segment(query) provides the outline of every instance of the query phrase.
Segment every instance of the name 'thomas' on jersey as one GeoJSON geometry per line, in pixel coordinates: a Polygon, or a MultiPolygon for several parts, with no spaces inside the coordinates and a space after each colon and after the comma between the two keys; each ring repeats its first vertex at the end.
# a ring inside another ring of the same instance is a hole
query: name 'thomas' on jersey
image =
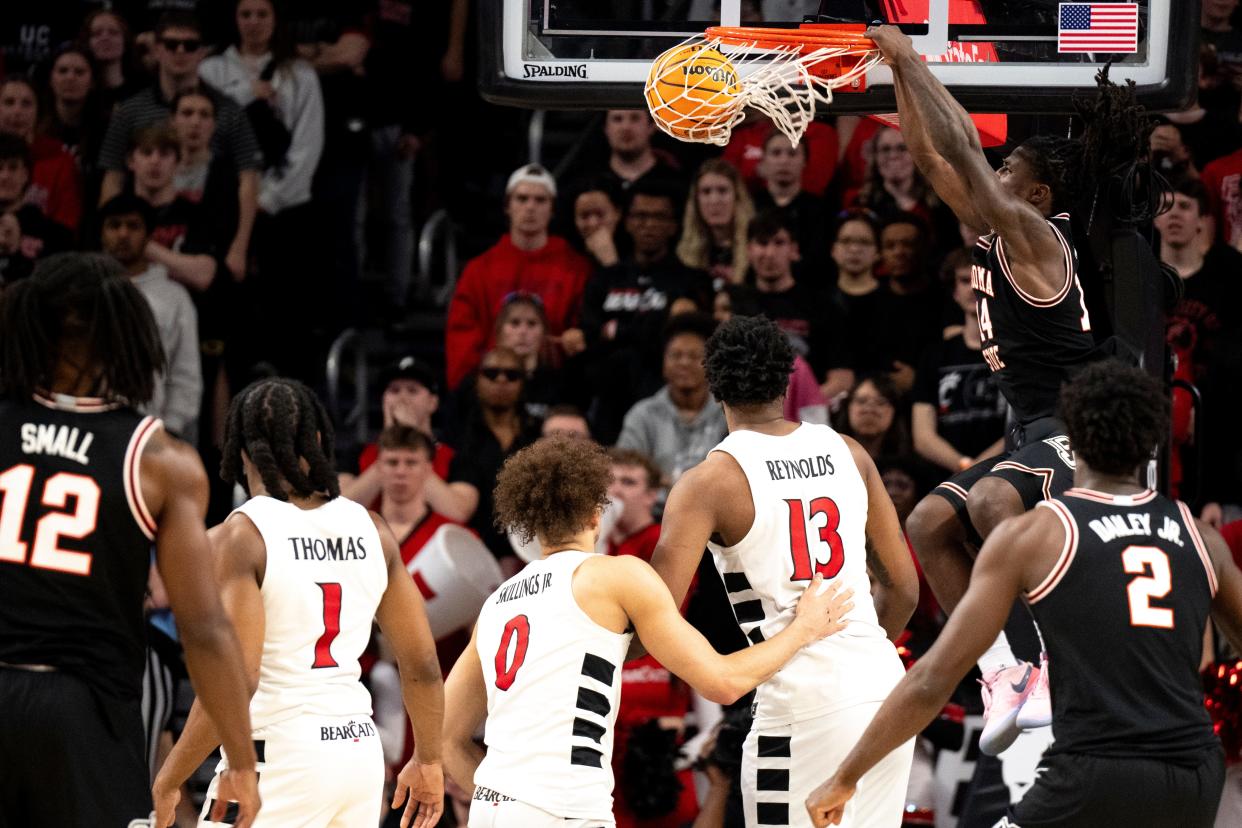
{"type": "Polygon", "coordinates": [[[1205,749],[1220,746],[1204,704],[1199,671],[1203,636],[1217,584],[1215,569],[1187,506],[1149,491],[1127,497],[1082,489],[1069,489],[1062,497],[1037,504],[1057,514],[1066,535],[1060,557],[1046,579],[1027,596],[1048,648],[1055,741],[1049,752],[1132,758],[1156,758],[1197,765],[1205,749]]]}
{"type": "Polygon", "coordinates": [[[1091,360],[1095,345],[1083,291],[1079,281],[1077,255],[1073,247],[1070,216],[1064,212],[1046,220],[1059,242],[1066,279],[1058,294],[1043,300],[1024,291],[1012,276],[1006,243],[994,232],[979,239],[974,250],[971,281],[976,299],[983,357],[995,375],[999,387],[1019,422],[1025,423],[1054,413],[1061,385],[1068,380],[1073,370],[1091,360]]]}
{"type": "Polygon", "coordinates": [[[563,551],[533,562],[503,584],[486,600],[477,621],[476,642],[487,692],[486,755],[475,774],[475,784],[564,818],[612,821],[612,748],[621,690],[621,668],[633,634],[616,633],[597,624],[580,608],[572,592],[573,573],[594,553],[563,551]]]}
{"type": "Polygon", "coordinates": [[[756,691],[755,722],[757,727],[778,726],[830,713],[861,703],[883,701],[905,671],[876,615],[867,571],[865,529],[868,511],[867,487],[843,438],[827,426],[804,423],[789,435],[777,436],[744,430],[734,431],[713,450],[731,454],[747,477],[756,517],[745,539],[731,547],[709,544],[741,630],[753,644],[774,636],[792,621],[800,595],[816,573],[853,590],[854,608],[846,618],[848,627],[803,649],[756,691]]]}
{"type": "Polygon", "coordinates": [[[361,670],[359,660],[370,639],[374,616],[388,584],[388,569],[378,533],[367,508],[339,496],[312,510],[264,496],[252,498],[236,510],[247,516],[259,530],[266,548],[266,567],[261,588],[265,617],[265,632],[259,682],[249,710],[255,732],[299,715],[322,715],[328,717],[368,716],[372,712],[370,694],[360,682],[361,670]]]}

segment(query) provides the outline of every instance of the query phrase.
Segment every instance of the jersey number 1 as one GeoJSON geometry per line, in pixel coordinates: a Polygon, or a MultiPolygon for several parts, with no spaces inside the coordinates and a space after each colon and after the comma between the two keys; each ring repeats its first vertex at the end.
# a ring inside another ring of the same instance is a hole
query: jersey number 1
{"type": "Polygon", "coordinates": [[[789,525],[793,566],[791,581],[810,581],[817,573],[823,575],[825,579],[834,578],[840,571],[844,562],[844,553],[842,540],[838,532],[840,517],[838,506],[831,498],[819,497],[809,503],[809,515],[812,519],[820,515],[825,515],[825,524],[818,529],[819,540],[829,547],[829,556],[827,562],[820,562],[817,558],[813,563],[807,535],[808,521],[802,500],[798,499],[785,500],[789,508],[789,525]]]}
{"type": "Polygon", "coordinates": [[[317,641],[315,647],[315,657],[311,668],[333,668],[339,666],[330,651],[331,645],[340,632],[340,619],[342,599],[342,588],[340,583],[317,583],[322,590],[324,631],[317,641]]]}

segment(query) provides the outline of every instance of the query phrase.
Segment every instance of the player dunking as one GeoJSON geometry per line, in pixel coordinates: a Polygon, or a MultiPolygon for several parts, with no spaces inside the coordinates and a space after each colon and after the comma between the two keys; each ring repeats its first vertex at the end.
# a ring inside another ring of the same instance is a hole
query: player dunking
{"type": "MultiPolygon", "coordinates": [[[[350,828],[378,825],[386,770],[368,692],[360,682],[359,660],[369,641],[375,619],[396,652],[405,702],[416,739],[416,754],[398,776],[393,808],[409,800],[400,825],[429,828],[440,819],[443,797],[440,744],[443,697],[440,672],[422,601],[402,562],[396,540],[381,518],[340,495],[332,459],[333,427],[321,403],[305,385],[288,379],[270,379],[251,384],[233,400],[227,423],[221,474],[227,482],[243,482],[251,498],[210,533],[217,573],[227,611],[237,627],[253,691],[250,707],[265,807],[259,827],[350,828]]],[[[171,826],[181,785],[220,742],[214,724],[196,704],[178,741],[154,783],[158,827],[171,826]]],[[[228,799],[218,784],[233,762],[228,750],[211,787],[200,825],[230,824],[209,814],[213,802],[228,799]]]]}
{"type": "Polygon", "coordinates": [[[1005,521],[989,536],[975,564],[968,591],[934,645],[899,684],[840,768],[806,803],[816,826],[837,824],[856,783],[871,766],[930,722],[974,661],[990,645],[1019,595],[1025,597],[1045,635],[1051,659],[1060,666],[1050,674],[1055,740],[1042,759],[1034,783],[1002,824],[1032,828],[1207,828],[1212,826],[1224,780],[1224,756],[1205,707],[1198,671],[1206,622],[1210,613],[1235,647],[1242,645],[1242,578],[1221,535],[1193,518],[1186,506],[1137,485],[1139,470],[1168,435],[1168,393],[1143,371],[1112,360],[1087,367],[1061,394],[1061,412],[1077,456],[1073,488],[1024,515],[1005,521]]]}
{"type": "MultiPolygon", "coordinates": [[[[706,547],[710,546],[742,632],[756,645],[787,623],[803,585],[816,576],[853,588],[857,599],[846,630],[808,647],[757,690],[753,726],[744,747],[741,784],[747,825],[808,825],[801,802],[838,762],[904,672],[891,641],[902,631],[918,599],[917,576],[896,513],[874,464],[860,445],[825,426],[789,422],[783,418],[783,401],[794,356],[783,332],[762,317],[736,317],[719,328],[707,343],[705,366],[711,394],[722,403],[730,434],[704,461],[683,475],[670,493],[653,564],[678,602],[683,599],[706,547]]],[[[887,757],[860,783],[859,794],[846,816],[850,826],[895,827],[901,824],[913,748],[912,740],[887,757]]]]}
{"type": "MultiPolygon", "coordinates": [[[[971,550],[1001,522],[1063,492],[1072,483],[1073,459],[1063,425],[1053,414],[1059,389],[1075,370],[1097,357],[1066,210],[1098,173],[1118,162],[1111,156],[1130,152],[1130,164],[1146,144],[1141,113],[1127,90],[1103,83],[1097,101],[1101,114],[1090,113],[1082,141],[1045,136],[1034,137],[1017,147],[994,173],[983,154],[977,131],[966,112],[933,76],[907,37],[894,27],[882,26],[868,31],[892,70],[903,134],[919,168],[963,223],[987,231],[975,247],[972,274],[983,353],[1017,422],[1003,454],[978,463],[941,484],[916,507],[907,524],[912,543],[940,603],[950,612],[961,600],[971,573],[971,550]]],[[[979,660],[984,682],[985,720],[979,748],[992,756],[1009,746],[1023,728],[1049,724],[1046,671],[1016,660],[1003,633],[979,660]]]]}
{"type": "Polygon", "coordinates": [[[819,576],[794,586],[788,614],[770,628],[766,643],[723,657],[683,618],[668,591],[648,564],[635,556],[603,556],[593,552],[611,478],[610,457],[589,441],[553,437],[541,440],[508,459],[498,477],[495,499],[497,524],[520,535],[526,543],[537,537],[544,555],[500,587],[483,605],[470,647],[456,664],[446,686],[445,757],[451,778],[474,793],[468,822],[471,828],[601,828],[612,825],[612,744],[621,690],[621,667],[635,632],[654,657],[706,697],[722,703],[732,702],[780,669],[798,650],[842,629],[852,606],[850,590],[824,585],[819,576]],[[486,717],[486,756],[473,742],[474,733],[486,717]]]}
{"type": "Polygon", "coordinates": [[[204,526],[209,483],[192,448],[169,436],[158,421],[131,408],[149,400],[164,359],[150,307],[113,261],[100,255],[66,254],[45,259],[32,276],[0,292],[0,378],[0,676],[0,825],[28,828],[89,828],[127,825],[150,815],[150,802],[140,706],[145,644],[143,609],[152,546],[174,612],[194,687],[211,716],[222,723],[221,738],[236,762],[221,784],[229,797],[240,802],[235,825],[249,826],[259,808],[241,655],[213,581],[200,564],[209,552],[204,526]]]}

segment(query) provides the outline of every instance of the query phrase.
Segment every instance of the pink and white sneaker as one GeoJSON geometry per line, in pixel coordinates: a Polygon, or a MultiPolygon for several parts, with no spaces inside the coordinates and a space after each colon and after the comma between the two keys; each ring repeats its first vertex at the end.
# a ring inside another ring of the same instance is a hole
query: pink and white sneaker
{"type": "Polygon", "coordinates": [[[984,724],[979,743],[980,750],[987,755],[996,756],[1008,748],[1016,739],[1020,732],[1017,721],[1023,702],[1034,689],[1039,679],[1039,669],[1028,662],[991,671],[984,675],[981,682],[984,707],[984,724]]]}
{"type": "Polygon", "coordinates": [[[1041,657],[1038,678],[1033,689],[1023,702],[1019,711],[1016,722],[1019,729],[1025,731],[1047,726],[1052,723],[1052,715],[1049,686],[1047,654],[1043,653],[1041,657]]]}

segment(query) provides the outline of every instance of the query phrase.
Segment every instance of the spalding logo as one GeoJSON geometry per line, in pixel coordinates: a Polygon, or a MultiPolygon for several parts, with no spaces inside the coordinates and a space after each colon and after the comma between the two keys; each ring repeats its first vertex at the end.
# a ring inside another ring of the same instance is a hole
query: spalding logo
{"type": "Polygon", "coordinates": [[[538,78],[565,78],[584,79],[588,78],[587,64],[553,64],[549,65],[529,64],[523,64],[525,79],[538,78]]]}
{"type": "Polygon", "coordinates": [[[687,79],[696,75],[705,75],[714,82],[724,85],[732,85],[737,83],[736,75],[727,68],[719,66],[707,66],[695,64],[691,65],[683,65],[682,70],[687,79]]]}

